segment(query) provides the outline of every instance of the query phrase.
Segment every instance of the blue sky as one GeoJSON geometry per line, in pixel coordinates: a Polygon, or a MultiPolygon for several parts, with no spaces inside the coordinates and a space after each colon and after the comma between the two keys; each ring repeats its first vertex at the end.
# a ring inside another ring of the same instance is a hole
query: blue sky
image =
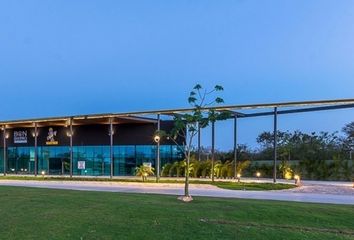
{"type": "MultiPolygon", "coordinates": [[[[222,96],[227,104],[235,104],[344,98],[354,98],[354,1],[321,0],[265,1],[228,0],[220,1],[132,1],[86,0],[69,1],[61,0],[43,1],[32,0],[28,1],[4,0],[0,2],[0,80],[1,86],[0,119],[13,119],[62,115],[174,108],[187,106],[186,98],[190,89],[197,82],[209,88],[218,83],[226,88],[222,96]]],[[[338,131],[346,123],[354,120],[354,109],[322,113],[300,114],[279,117],[280,130],[327,131],[338,131]]],[[[240,142],[254,146],[256,136],[263,130],[272,130],[272,117],[265,117],[257,119],[240,120],[240,142]]],[[[217,124],[217,147],[223,149],[232,148],[232,121],[217,124]]],[[[203,145],[210,145],[208,128],[203,135],[203,145]]]]}

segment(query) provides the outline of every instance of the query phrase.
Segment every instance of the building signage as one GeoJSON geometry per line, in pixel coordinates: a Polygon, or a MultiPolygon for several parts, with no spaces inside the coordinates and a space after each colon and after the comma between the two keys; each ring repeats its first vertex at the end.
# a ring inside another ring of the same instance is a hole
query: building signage
{"type": "Polygon", "coordinates": [[[23,130],[21,131],[14,131],[14,143],[27,143],[27,130],[23,130]]]}
{"type": "Polygon", "coordinates": [[[54,131],[53,128],[49,128],[48,134],[47,138],[46,145],[58,145],[58,141],[56,140],[57,132],[58,131],[54,131]]]}
{"type": "Polygon", "coordinates": [[[85,169],[85,161],[78,161],[78,169],[83,170],[85,169]]]}

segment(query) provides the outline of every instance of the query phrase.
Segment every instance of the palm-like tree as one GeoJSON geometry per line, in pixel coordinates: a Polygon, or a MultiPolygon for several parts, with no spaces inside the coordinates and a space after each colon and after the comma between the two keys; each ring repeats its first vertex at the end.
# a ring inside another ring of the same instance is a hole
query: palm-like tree
{"type": "Polygon", "coordinates": [[[150,167],[151,166],[147,166],[141,165],[143,166],[138,167],[137,166],[135,170],[136,176],[140,176],[142,177],[142,181],[144,182],[146,181],[148,176],[153,175],[154,175],[154,168],[150,167]]]}

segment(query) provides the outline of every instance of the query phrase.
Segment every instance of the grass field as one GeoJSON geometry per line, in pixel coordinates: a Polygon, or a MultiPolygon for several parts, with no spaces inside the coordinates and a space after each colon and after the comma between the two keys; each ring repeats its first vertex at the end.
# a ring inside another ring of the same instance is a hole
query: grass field
{"type": "Polygon", "coordinates": [[[354,206],[295,203],[275,201],[243,200],[196,197],[192,203],[184,203],[177,200],[175,196],[164,196],[156,195],[77,191],[11,187],[0,187],[0,239],[142,239],[194,239],[284,239],[288,240],[295,239],[354,239],[354,206]]]}
{"type": "MultiPolygon", "coordinates": [[[[275,184],[271,183],[245,182],[241,182],[239,183],[234,181],[230,182],[214,181],[216,182],[197,180],[190,180],[190,184],[208,184],[216,186],[220,188],[228,189],[233,190],[277,190],[288,189],[296,187],[294,184],[285,184],[279,183],[275,184]]],[[[102,181],[109,182],[143,182],[139,179],[133,178],[128,178],[124,179],[124,178],[119,179],[115,178],[112,179],[108,178],[77,177],[72,178],[66,177],[44,177],[40,176],[36,177],[32,176],[0,176],[0,180],[25,180],[48,181],[97,181],[104,182],[102,181]]],[[[184,183],[184,180],[170,179],[161,179],[159,183],[184,183]]],[[[146,183],[155,183],[155,179],[151,178],[146,183]]]]}

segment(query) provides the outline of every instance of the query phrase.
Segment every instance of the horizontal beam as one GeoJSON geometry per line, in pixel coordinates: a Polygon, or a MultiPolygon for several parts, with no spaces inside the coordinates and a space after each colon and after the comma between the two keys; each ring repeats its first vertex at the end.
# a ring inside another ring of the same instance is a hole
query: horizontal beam
{"type": "MultiPolygon", "coordinates": [[[[307,108],[297,109],[287,110],[283,110],[276,112],[279,114],[291,114],[308,112],[323,111],[330,110],[343,109],[350,108],[354,108],[354,104],[348,104],[344,105],[339,105],[329,106],[317,107],[307,108]]],[[[242,116],[240,116],[240,118],[257,117],[263,116],[267,116],[274,115],[274,111],[270,111],[272,112],[265,112],[257,113],[245,114],[242,116]]]]}
{"type": "MultiPolygon", "coordinates": [[[[331,105],[354,104],[354,99],[337,99],[335,100],[330,100],[308,101],[287,102],[279,103],[253,104],[239,105],[218,106],[214,107],[209,107],[201,108],[202,111],[212,110],[219,111],[233,111],[238,110],[253,109],[272,108],[276,107],[280,108],[285,107],[304,107],[331,105]]],[[[135,115],[158,114],[167,114],[184,113],[193,111],[196,108],[182,108],[180,109],[161,110],[147,111],[137,112],[123,113],[117,114],[122,116],[126,115],[137,114],[135,115]]]]}
{"type": "MultiPolygon", "coordinates": [[[[195,108],[181,108],[179,109],[156,110],[146,111],[141,111],[121,113],[112,113],[100,114],[82,115],[70,116],[58,117],[40,118],[20,120],[5,121],[1,121],[0,125],[15,124],[19,124],[40,123],[61,121],[65,121],[71,118],[74,120],[95,119],[109,118],[114,117],[134,117],[137,115],[146,115],[159,114],[163,115],[180,114],[191,112],[195,108]]],[[[200,110],[205,111],[211,110],[218,111],[231,111],[253,109],[273,108],[275,107],[279,108],[290,107],[300,107],[323,106],[345,105],[354,104],[354,99],[337,99],[335,100],[306,101],[287,102],[258,104],[234,105],[201,108],[203,109],[200,110]]]]}
{"type": "Polygon", "coordinates": [[[238,117],[242,117],[246,115],[246,114],[240,112],[232,111],[226,111],[229,112],[233,117],[237,116],[238,117]]]}

